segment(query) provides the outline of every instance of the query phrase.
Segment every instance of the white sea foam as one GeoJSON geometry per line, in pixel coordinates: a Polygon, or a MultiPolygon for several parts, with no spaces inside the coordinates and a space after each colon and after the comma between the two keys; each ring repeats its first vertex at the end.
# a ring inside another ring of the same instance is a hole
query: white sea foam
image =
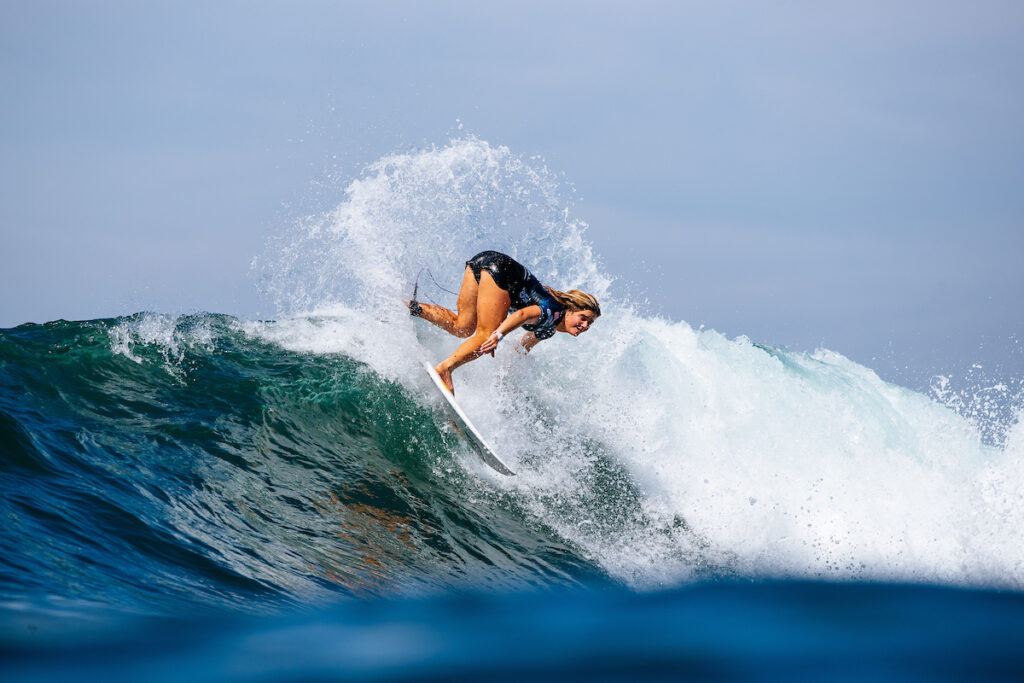
{"type": "Polygon", "coordinates": [[[363,176],[346,187],[346,200],[334,210],[302,220],[273,243],[258,263],[267,293],[283,313],[310,313],[341,302],[350,309],[374,311],[378,316],[401,314],[401,298],[410,296],[413,282],[419,273],[425,297],[443,296],[425,274],[428,270],[446,290],[456,290],[463,276],[461,263],[482,249],[499,249],[530,264],[537,275],[549,282],[574,283],[602,297],[610,283],[597,267],[589,244],[582,238],[586,225],[571,215],[562,196],[571,190],[558,175],[521,159],[504,147],[495,147],[472,137],[439,149],[386,157],[367,168],[363,176]]]}
{"type": "MultiPolygon", "coordinates": [[[[537,162],[520,159],[507,150],[470,137],[443,148],[384,158],[348,187],[345,201],[336,210],[303,221],[274,245],[263,266],[268,290],[290,317],[278,323],[251,325],[250,330],[300,352],[347,353],[432,398],[418,358],[441,359],[459,342],[422,321],[409,318],[400,302],[420,268],[429,268],[444,288],[457,289],[464,260],[485,247],[503,250],[522,260],[547,284],[588,289],[601,299],[605,315],[580,339],[557,335],[524,358],[504,344],[493,359],[486,357],[460,369],[455,379],[460,402],[519,475],[507,479],[466,458],[485,486],[511,497],[522,508],[630,585],[653,586],[712,573],[901,580],[1024,587],[1024,437],[1020,423],[1006,431],[1005,446],[986,445],[976,415],[966,417],[928,396],[882,381],[874,372],[826,349],[805,353],[776,350],[672,321],[642,316],[609,294],[609,284],[583,236],[586,225],[572,215],[571,188],[537,162]]],[[[421,293],[453,306],[454,297],[426,286],[421,293]]]]}
{"type": "Polygon", "coordinates": [[[121,355],[137,363],[145,362],[139,351],[143,348],[155,350],[162,368],[179,380],[183,378],[182,364],[187,348],[212,348],[214,335],[209,322],[202,317],[181,316],[146,312],[122,319],[108,331],[112,352],[116,355],[121,355]]]}

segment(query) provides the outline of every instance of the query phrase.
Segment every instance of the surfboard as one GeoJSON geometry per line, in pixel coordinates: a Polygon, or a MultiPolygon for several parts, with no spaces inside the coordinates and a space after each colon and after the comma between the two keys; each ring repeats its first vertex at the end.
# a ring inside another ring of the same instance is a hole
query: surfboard
{"type": "Polygon", "coordinates": [[[453,394],[446,388],[432,365],[424,361],[423,366],[444,399],[450,415],[453,419],[456,429],[459,434],[481,458],[485,463],[500,473],[512,476],[516,474],[498,458],[494,451],[486,442],[456,402],[453,394]]]}

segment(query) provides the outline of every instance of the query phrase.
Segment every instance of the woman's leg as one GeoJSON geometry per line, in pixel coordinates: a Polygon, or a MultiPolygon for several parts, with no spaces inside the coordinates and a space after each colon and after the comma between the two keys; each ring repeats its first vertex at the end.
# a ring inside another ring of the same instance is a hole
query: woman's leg
{"type": "Polygon", "coordinates": [[[477,358],[481,355],[478,350],[483,343],[505,319],[511,304],[510,294],[496,284],[488,271],[483,270],[477,290],[476,313],[476,329],[473,335],[459,346],[453,354],[439,364],[435,368],[446,387],[453,392],[451,373],[460,366],[477,358]]]}
{"type": "Polygon", "coordinates": [[[464,338],[470,336],[474,331],[476,327],[478,290],[479,286],[471,270],[467,265],[457,300],[457,314],[444,307],[420,302],[422,311],[419,316],[455,336],[464,338]]]}

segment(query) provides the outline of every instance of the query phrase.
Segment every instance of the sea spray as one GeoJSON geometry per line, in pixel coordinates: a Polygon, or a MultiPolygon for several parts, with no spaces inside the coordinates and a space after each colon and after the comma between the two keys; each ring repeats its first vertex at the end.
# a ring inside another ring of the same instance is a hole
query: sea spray
{"type": "MultiPolygon", "coordinates": [[[[524,359],[505,343],[496,354],[460,369],[455,378],[459,400],[520,476],[502,479],[465,456],[462,465],[475,473],[481,490],[557,534],[616,578],[634,586],[653,586],[712,575],[794,576],[845,579],[880,579],[1020,586],[1024,579],[1020,458],[1014,447],[986,444],[978,424],[924,395],[881,381],[875,373],[832,351],[791,352],[637,313],[628,302],[610,297],[610,283],[584,238],[585,222],[575,217],[567,186],[539,163],[469,137],[445,147],[383,158],[350,184],[340,207],[296,225],[281,258],[264,271],[285,312],[314,311],[323,321],[311,328],[308,314],[270,325],[257,332],[294,350],[347,354],[432,401],[416,363],[421,355],[438,361],[459,342],[408,316],[398,303],[415,274],[428,269],[445,289],[457,290],[465,260],[481,249],[496,248],[516,256],[549,285],[589,288],[601,298],[605,315],[578,340],[558,335],[524,359]]],[[[454,296],[434,290],[440,301],[454,308],[454,296]]]]}
{"type": "MultiPolygon", "coordinates": [[[[600,298],[606,295],[610,281],[597,264],[591,246],[583,237],[587,225],[571,211],[572,186],[541,162],[521,158],[503,146],[493,146],[472,136],[452,141],[448,146],[384,157],[370,166],[345,189],[345,200],[335,209],[303,218],[269,243],[266,254],[256,262],[263,289],[283,314],[310,313],[340,302],[353,309],[395,314],[403,297],[409,298],[416,275],[426,272],[446,290],[457,291],[463,275],[461,264],[477,252],[491,247],[522,259],[546,283],[586,289],[600,298]]],[[[427,297],[447,296],[442,290],[428,286],[422,290],[427,297]]]]}

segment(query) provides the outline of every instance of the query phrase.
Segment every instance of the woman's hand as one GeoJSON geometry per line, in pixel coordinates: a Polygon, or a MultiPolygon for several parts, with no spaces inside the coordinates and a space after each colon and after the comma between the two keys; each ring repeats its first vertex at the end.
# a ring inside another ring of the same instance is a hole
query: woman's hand
{"type": "Polygon", "coordinates": [[[539,306],[532,305],[521,309],[509,315],[499,326],[481,345],[478,349],[478,353],[482,354],[486,353],[490,353],[493,357],[495,349],[503,337],[525,323],[534,323],[540,319],[542,312],[539,306]],[[504,327],[505,333],[499,331],[504,327]]]}
{"type": "Polygon", "coordinates": [[[495,331],[484,341],[479,348],[480,353],[491,353],[492,357],[499,342],[504,335],[501,334],[497,331],[495,331]]]}

